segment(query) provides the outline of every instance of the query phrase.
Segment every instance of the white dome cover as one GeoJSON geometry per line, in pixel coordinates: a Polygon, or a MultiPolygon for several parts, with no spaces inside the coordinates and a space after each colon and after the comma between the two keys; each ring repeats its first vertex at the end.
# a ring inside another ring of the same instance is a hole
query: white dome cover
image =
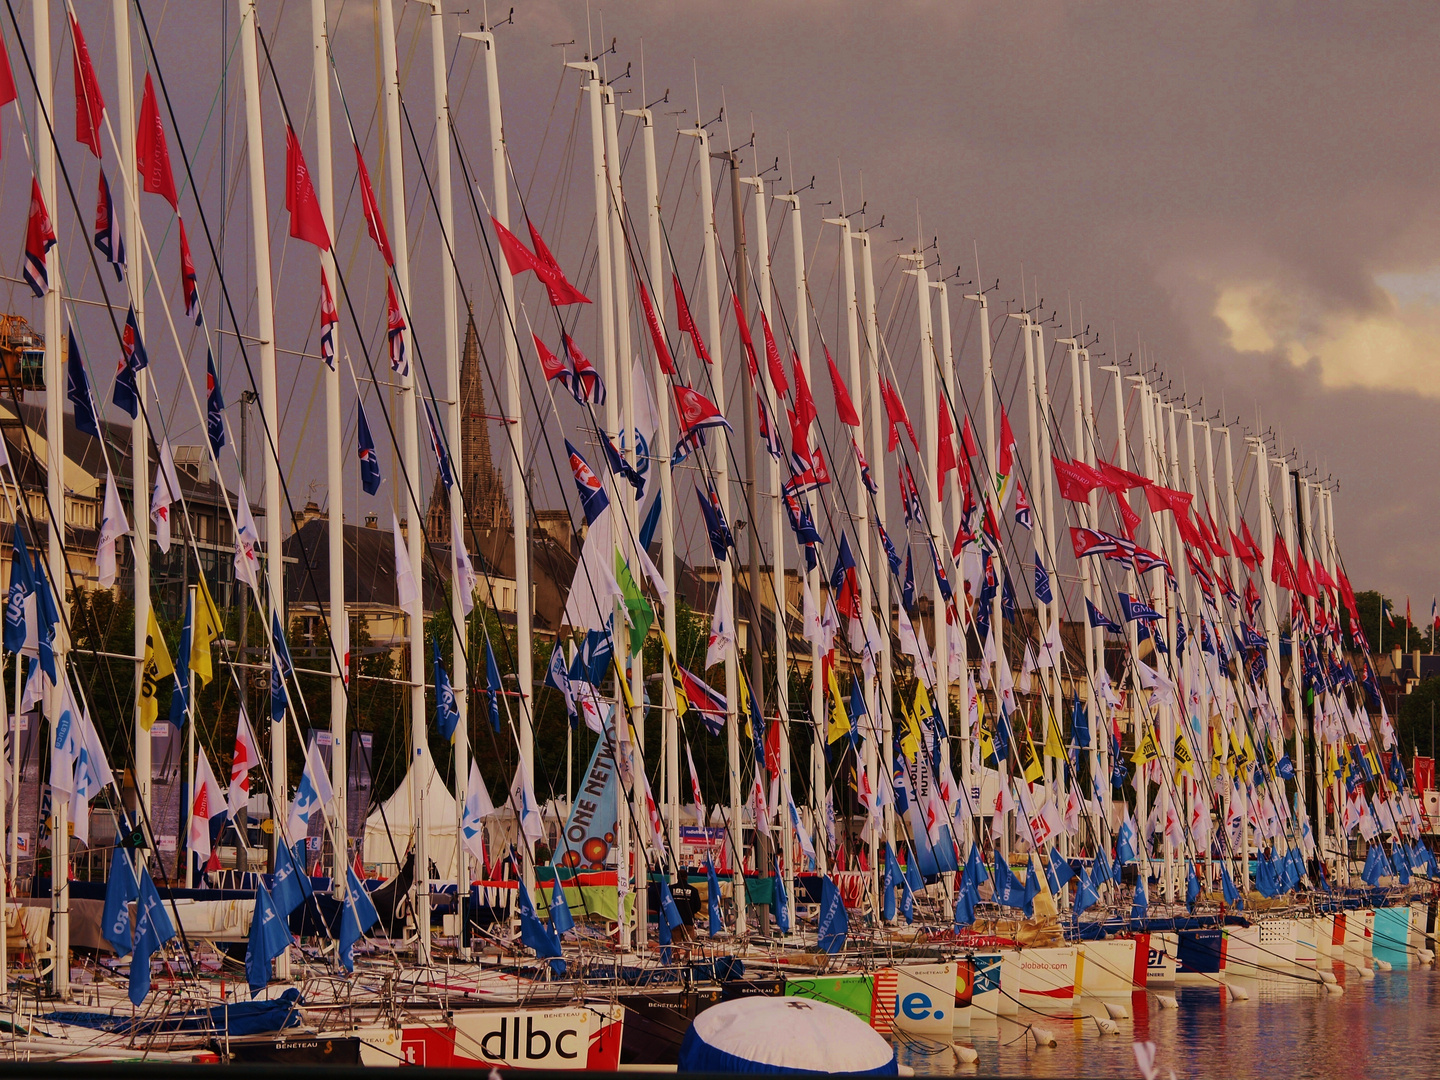
{"type": "Polygon", "coordinates": [[[747,997],[717,1004],[696,1016],[681,1052],[680,1071],[729,1071],[835,1073],[896,1073],[896,1054],[887,1040],[855,1015],[830,1004],[801,998],[747,997]]]}

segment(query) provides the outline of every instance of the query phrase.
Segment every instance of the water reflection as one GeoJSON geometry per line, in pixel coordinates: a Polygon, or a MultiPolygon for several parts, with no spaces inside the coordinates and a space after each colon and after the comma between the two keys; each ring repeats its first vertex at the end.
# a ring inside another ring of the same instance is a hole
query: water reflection
{"type": "Polygon", "coordinates": [[[1440,1032],[1440,975],[1432,968],[1406,968],[1405,954],[1376,953],[1395,969],[1363,980],[1356,968],[1336,963],[1333,970],[1345,993],[1327,994],[1310,973],[1263,973],[1255,978],[1230,979],[1248,991],[1250,1000],[1233,1002],[1221,984],[1167,988],[1179,1001],[1179,1010],[1161,1008],[1153,994],[1135,994],[1125,1003],[1130,1017],[1117,1020],[1118,1035],[1102,1035],[1096,1018],[1107,1018],[1103,999],[1081,998],[1074,1019],[1043,1017],[976,1017],[968,1031],[957,1029],[956,1043],[972,1046],[980,1056],[976,1066],[961,1066],[951,1048],[902,1048],[899,1059],[922,1074],[1048,1077],[1138,1077],[1132,1042],[1153,1040],[1162,1077],[1172,1068],[1178,1077],[1226,1077],[1238,1080],[1291,1080],[1309,1077],[1434,1077],[1440,1074],[1433,1055],[1440,1032]],[[1058,1046],[1038,1050],[1025,1027],[1031,1022],[1050,1029],[1058,1046]]]}

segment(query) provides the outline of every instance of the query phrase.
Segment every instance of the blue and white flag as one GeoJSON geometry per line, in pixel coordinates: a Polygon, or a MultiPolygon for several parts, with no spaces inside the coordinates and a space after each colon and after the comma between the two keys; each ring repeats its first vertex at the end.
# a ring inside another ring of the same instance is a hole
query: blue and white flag
{"type": "Polygon", "coordinates": [[[137,416],[139,406],[138,373],[148,367],[148,357],[139,331],[137,319],[132,305],[128,313],[122,335],[122,355],[118,365],[112,399],[115,405],[123,410],[133,418],[137,416]]]}
{"type": "Polygon", "coordinates": [[[286,917],[280,910],[271,892],[262,885],[256,891],[256,898],[246,956],[246,975],[252,997],[265,988],[270,978],[272,962],[286,951],[292,940],[286,917]]]}
{"type": "Polygon", "coordinates": [[[67,397],[74,407],[74,420],[77,430],[98,438],[99,432],[90,384],[72,324],[68,330],[69,343],[67,365],[67,397]]]}
{"type": "Polygon", "coordinates": [[[117,281],[123,281],[122,269],[126,266],[126,251],[118,220],[115,215],[111,190],[105,173],[102,169],[99,175],[97,212],[93,242],[95,246],[113,266],[117,281]]]}
{"type": "Polygon", "coordinates": [[[1102,628],[1112,634],[1120,634],[1124,633],[1122,625],[1111,618],[1101,610],[1087,597],[1086,602],[1089,627],[1102,628]]]}
{"type": "Polygon", "coordinates": [[[1137,598],[1133,598],[1125,592],[1119,592],[1118,597],[1124,618],[1127,622],[1140,621],[1154,621],[1162,618],[1161,613],[1137,598]]]}
{"type": "Polygon", "coordinates": [[[316,809],[328,807],[334,802],[334,794],[328,771],[321,756],[318,740],[312,739],[308,749],[302,779],[291,807],[287,825],[288,832],[287,839],[292,844],[306,835],[310,818],[316,809]]]}
{"type": "Polygon", "coordinates": [[[457,701],[450,679],[443,665],[438,637],[432,641],[434,674],[436,693],[436,725],[442,738],[447,742],[452,742],[460,719],[457,701]]]}
{"type": "Polygon", "coordinates": [[[13,529],[13,548],[11,572],[5,615],[3,643],[5,650],[11,653],[18,653],[25,647],[27,635],[26,599],[35,594],[35,585],[32,574],[32,561],[28,551],[23,528],[17,523],[13,529]]]}
{"type": "Polygon", "coordinates": [[[213,355],[207,346],[206,377],[207,399],[207,434],[212,453],[218,457],[220,451],[226,443],[226,434],[223,415],[225,406],[221,387],[213,355]]]}
{"type": "Polygon", "coordinates": [[[177,934],[155,886],[147,871],[142,869],[139,882],[134,946],[129,975],[129,1000],[138,1007],[149,992],[151,983],[150,958],[177,934]]]}
{"type": "Polygon", "coordinates": [[[378,491],[382,480],[375,444],[362,403],[357,398],[358,450],[362,487],[366,494],[373,495],[378,491]]]}
{"type": "Polygon", "coordinates": [[[119,956],[129,955],[133,951],[134,941],[128,905],[139,898],[139,887],[127,850],[117,846],[112,854],[102,919],[102,934],[111,944],[119,956]]]}
{"type": "Polygon", "coordinates": [[[339,957],[341,964],[347,972],[353,972],[353,947],[378,920],[378,912],[352,867],[346,866],[347,887],[341,917],[338,937],[339,957]]]}

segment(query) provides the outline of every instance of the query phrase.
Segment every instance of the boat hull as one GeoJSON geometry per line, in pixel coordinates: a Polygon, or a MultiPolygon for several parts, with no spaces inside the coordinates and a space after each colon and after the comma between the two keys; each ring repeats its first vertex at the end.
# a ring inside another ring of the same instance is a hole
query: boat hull
{"type": "Polygon", "coordinates": [[[1082,996],[1121,996],[1131,994],[1135,988],[1137,942],[1132,939],[1108,939],[1085,942],[1079,946],[1080,960],[1077,966],[1076,994],[1082,996]]]}

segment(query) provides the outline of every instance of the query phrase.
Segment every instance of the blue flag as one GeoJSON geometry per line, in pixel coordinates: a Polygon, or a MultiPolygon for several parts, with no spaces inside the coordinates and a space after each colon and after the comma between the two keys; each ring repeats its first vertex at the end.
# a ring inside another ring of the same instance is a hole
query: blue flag
{"type": "Polygon", "coordinates": [[[1131,920],[1139,920],[1145,918],[1148,913],[1148,892],[1143,875],[1137,884],[1134,896],[1130,916],[1131,920]]]}
{"type": "Polygon", "coordinates": [[[122,336],[122,357],[117,371],[112,398],[115,405],[125,411],[134,419],[137,415],[139,406],[138,373],[148,366],[148,358],[139,331],[133,304],[128,313],[122,336]]]}
{"type": "Polygon", "coordinates": [[[27,632],[25,616],[24,600],[35,591],[31,560],[22,527],[17,523],[13,529],[13,550],[11,571],[5,616],[3,644],[5,650],[12,653],[18,653],[24,645],[27,632]]]}
{"type": "Polygon", "coordinates": [[[1117,861],[1127,863],[1135,860],[1137,832],[1134,820],[1127,815],[1120,828],[1117,835],[1116,854],[1117,861]]]}
{"type": "Polygon", "coordinates": [[[1023,904],[1022,908],[1027,918],[1034,918],[1034,900],[1041,892],[1039,876],[1035,869],[1033,859],[1026,866],[1026,879],[1022,896],[1023,904]]]}
{"type": "Polygon", "coordinates": [[[353,867],[346,867],[347,883],[346,897],[343,904],[338,935],[339,957],[341,964],[347,972],[353,972],[353,947],[378,920],[378,914],[370,897],[355,873],[353,867]]]}
{"type": "Polygon", "coordinates": [[[843,951],[848,933],[848,916],[838,889],[833,880],[827,876],[823,881],[819,920],[817,928],[818,945],[828,954],[833,955],[843,951]]]}
{"type": "MultiPolygon", "coordinates": [[[[293,667],[284,632],[279,620],[278,610],[272,613],[272,636],[273,640],[271,674],[271,711],[272,721],[279,722],[283,720],[288,703],[288,696],[285,681],[291,674],[293,667]]],[[[182,655],[188,655],[189,646],[186,638],[182,638],[182,655]]],[[[180,661],[176,660],[177,678],[179,673],[180,661]]]]}
{"type": "Polygon", "coordinates": [[[1237,909],[1243,907],[1243,900],[1229,872],[1228,866],[1222,860],[1221,865],[1222,891],[1226,904],[1237,909]]]}
{"type": "Polygon", "coordinates": [[[207,397],[207,435],[213,454],[218,457],[220,451],[226,443],[226,434],[223,415],[225,406],[221,387],[213,356],[207,347],[207,368],[206,375],[207,397]]]}
{"type": "Polygon", "coordinates": [[[1077,696],[1072,703],[1072,742],[1077,749],[1089,749],[1091,745],[1091,734],[1087,708],[1085,702],[1077,696]]]}
{"type": "Polygon", "coordinates": [[[434,674],[436,693],[436,724],[440,734],[446,742],[452,742],[459,720],[458,706],[451,681],[443,665],[438,637],[432,641],[434,674]]]}
{"type": "Polygon", "coordinates": [[[362,402],[357,397],[358,451],[362,488],[368,495],[375,495],[381,484],[382,478],[373,437],[370,430],[362,402]]]}
{"type": "Polygon", "coordinates": [[[278,910],[270,892],[262,886],[256,890],[256,899],[246,953],[246,978],[253,997],[269,983],[272,962],[284,953],[292,940],[285,917],[278,910]]]}
{"type": "Polygon", "coordinates": [[[897,879],[903,880],[892,848],[887,845],[885,853],[885,867],[883,872],[881,884],[882,900],[882,918],[887,922],[895,919],[897,911],[896,907],[895,890],[897,883],[897,879]]]}
{"type": "MultiPolygon", "coordinates": [[[[272,899],[281,918],[287,918],[311,893],[311,886],[308,877],[302,874],[295,864],[292,852],[287,844],[281,843],[276,847],[275,868],[271,887],[272,899]]],[[[305,843],[302,838],[297,845],[305,843]]]]}
{"type": "Polygon", "coordinates": [[[1201,893],[1201,887],[1193,861],[1187,861],[1188,873],[1186,891],[1186,905],[1193,912],[1195,904],[1201,893]]]}
{"type": "Polygon", "coordinates": [[[123,957],[133,951],[133,936],[128,905],[139,898],[139,888],[130,859],[125,849],[117,847],[112,855],[102,918],[102,931],[104,936],[114,947],[118,955],[123,957]]]}
{"type": "Polygon", "coordinates": [[[1050,583],[1050,576],[1037,553],[1034,566],[1034,578],[1035,596],[1039,601],[1047,604],[1053,602],[1053,595],[1050,583]]]}
{"type": "Polygon", "coordinates": [[[712,938],[723,932],[723,922],[721,917],[720,896],[720,886],[717,873],[711,858],[707,854],[706,861],[709,934],[712,938]]]}
{"type": "Polygon", "coordinates": [[[1067,859],[1060,856],[1052,846],[1049,854],[1048,863],[1049,869],[1048,878],[1053,894],[1058,897],[1067,884],[1076,876],[1073,868],[1067,859]]]}
{"type": "Polygon", "coordinates": [[[579,451],[567,439],[565,443],[567,454],[579,495],[587,525],[593,525],[600,515],[609,506],[609,498],[599,477],[595,474],[579,451]]]}
{"type": "MultiPolygon", "coordinates": [[[[563,954],[557,935],[539,919],[528,891],[523,881],[518,883],[518,909],[521,927],[521,942],[542,958],[559,958],[563,954]]],[[[557,973],[564,973],[564,960],[557,960],[556,964],[551,964],[557,973]]]]}
{"type": "Polygon", "coordinates": [[[90,385],[72,324],[68,329],[69,340],[67,366],[67,397],[74,407],[74,420],[77,430],[98,438],[99,432],[90,385]]]}
{"type": "Polygon", "coordinates": [[[502,695],[502,686],[498,666],[488,635],[485,642],[486,674],[486,687],[487,707],[492,728],[497,733],[501,731],[500,707],[500,699],[502,695]]]}
{"type": "Polygon", "coordinates": [[[784,883],[784,876],[777,871],[774,877],[774,900],[773,909],[777,925],[782,934],[788,934],[791,930],[790,906],[784,883]]]}
{"type": "Polygon", "coordinates": [[[1022,909],[1026,906],[1025,889],[1014,875],[1007,861],[997,855],[994,873],[995,899],[1000,905],[1015,908],[1022,909]]]}
{"type": "Polygon", "coordinates": [[[55,628],[59,620],[59,614],[43,562],[37,555],[32,558],[32,578],[35,588],[38,629],[38,661],[53,686],[58,681],[54,650],[55,628]]]}
{"type": "Polygon", "coordinates": [[[660,521],[662,508],[663,491],[657,488],[656,494],[646,515],[642,522],[639,534],[639,543],[641,548],[648,550],[660,521]]]}
{"type": "Polygon", "coordinates": [[[848,534],[842,533],[836,560],[830,579],[832,590],[838,594],[844,584],[847,572],[855,569],[856,564],[848,542],[848,534]]]}
{"type": "Polygon", "coordinates": [[[725,560],[728,549],[734,546],[733,536],[725,519],[717,496],[712,487],[706,492],[696,487],[696,495],[702,511],[713,555],[718,562],[725,560]]]}
{"type": "Polygon", "coordinates": [[[973,925],[975,920],[975,912],[978,896],[972,886],[962,886],[957,892],[954,914],[954,925],[957,930],[973,925]]]}
{"type": "Polygon", "coordinates": [[[907,544],[907,550],[905,559],[904,576],[902,584],[902,603],[908,613],[914,610],[916,600],[915,593],[915,579],[911,551],[907,544]]]}
{"type": "Polygon", "coordinates": [[[1140,621],[1154,621],[1162,618],[1161,613],[1137,598],[1132,598],[1128,593],[1120,592],[1118,596],[1124,618],[1127,622],[1140,621]]]}
{"type": "Polygon", "coordinates": [[[1089,873],[1081,873],[1078,880],[1079,884],[1074,909],[1076,920],[1089,908],[1099,902],[1099,895],[1093,879],[1094,866],[1099,864],[1100,860],[1098,858],[1089,873]]]}
{"type": "Polygon", "coordinates": [[[1089,625],[1093,628],[1102,628],[1112,634],[1123,634],[1122,626],[1103,612],[1090,600],[1086,598],[1087,613],[1089,625]]]}
{"type": "Polygon", "coordinates": [[[147,871],[142,869],[138,886],[136,928],[132,960],[129,973],[129,997],[133,1005],[139,1006],[149,992],[151,981],[150,965],[153,954],[161,949],[164,944],[177,935],[156,888],[147,871]]]}
{"type": "MultiPolygon", "coordinates": [[[[556,935],[561,935],[573,929],[575,924],[568,903],[558,870],[556,868],[549,904],[549,912],[552,929],[556,935]]],[[[672,898],[670,906],[674,906],[672,898]]],[[[678,910],[675,917],[678,919],[678,910]]]]}
{"type": "Polygon", "coordinates": [[[193,598],[187,597],[184,621],[178,650],[174,659],[175,682],[167,721],[178,730],[183,730],[188,718],[190,703],[189,659],[192,649],[194,622],[194,609],[193,598]]]}

